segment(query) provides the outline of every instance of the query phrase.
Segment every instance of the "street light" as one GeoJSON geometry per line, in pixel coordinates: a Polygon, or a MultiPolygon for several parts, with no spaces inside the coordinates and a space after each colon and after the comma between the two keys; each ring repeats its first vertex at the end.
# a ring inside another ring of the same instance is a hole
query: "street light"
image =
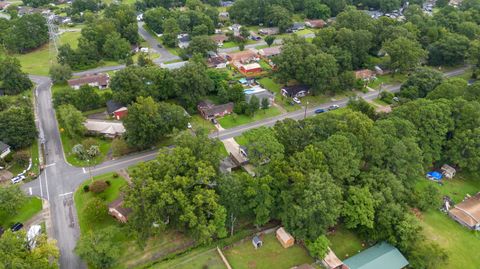
{"type": "Polygon", "coordinates": [[[304,121],[306,118],[307,108],[309,103],[307,100],[305,107],[304,114],[304,121]]]}

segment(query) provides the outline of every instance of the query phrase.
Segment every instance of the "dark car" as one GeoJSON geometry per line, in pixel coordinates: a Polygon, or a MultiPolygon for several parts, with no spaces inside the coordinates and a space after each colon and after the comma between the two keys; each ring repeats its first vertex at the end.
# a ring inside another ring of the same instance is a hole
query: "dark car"
{"type": "Polygon", "coordinates": [[[327,111],[324,109],[316,109],[314,112],[317,114],[323,113],[327,111]]]}
{"type": "Polygon", "coordinates": [[[22,227],[23,229],[23,224],[19,222],[15,223],[11,228],[11,231],[15,232],[21,229],[22,227]]]}
{"type": "Polygon", "coordinates": [[[218,124],[218,121],[214,118],[212,118],[211,121],[213,124],[218,124]]]}
{"type": "Polygon", "coordinates": [[[158,49],[159,48],[163,48],[161,44],[157,44],[158,49]]]}

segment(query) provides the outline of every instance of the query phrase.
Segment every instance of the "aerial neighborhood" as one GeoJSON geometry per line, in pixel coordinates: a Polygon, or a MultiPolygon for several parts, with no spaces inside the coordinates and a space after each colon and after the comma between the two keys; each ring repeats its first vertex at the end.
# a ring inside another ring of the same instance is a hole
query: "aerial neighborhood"
{"type": "Polygon", "coordinates": [[[192,0],[170,1],[140,0],[0,0],[0,269],[20,268],[301,269],[480,269],[480,71],[480,0],[192,0]]]}

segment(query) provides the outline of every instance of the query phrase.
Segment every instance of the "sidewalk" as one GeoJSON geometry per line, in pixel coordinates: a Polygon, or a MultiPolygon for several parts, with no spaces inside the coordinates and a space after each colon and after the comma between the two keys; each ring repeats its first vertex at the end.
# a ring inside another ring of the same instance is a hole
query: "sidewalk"
{"type": "Polygon", "coordinates": [[[26,222],[24,224],[25,229],[27,232],[29,228],[34,225],[39,225],[43,222],[45,222],[46,232],[47,235],[50,239],[53,235],[53,230],[51,218],[50,207],[49,202],[46,200],[42,199],[42,207],[43,207],[42,211],[41,211],[26,222]]]}

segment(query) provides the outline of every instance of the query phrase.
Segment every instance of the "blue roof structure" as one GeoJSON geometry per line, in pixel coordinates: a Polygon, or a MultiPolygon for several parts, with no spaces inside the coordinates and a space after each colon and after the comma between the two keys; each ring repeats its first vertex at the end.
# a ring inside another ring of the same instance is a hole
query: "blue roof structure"
{"type": "Polygon", "coordinates": [[[435,180],[441,180],[443,176],[442,175],[441,173],[434,171],[429,172],[427,173],[427,177],[435,180]]]}
{"type": "Polygon", "coordinates": [[[361,252],[358,254],[347,259],[342,262],[346,265],[351,269],[401,269],[409,265],[409,263],[406,259],[400,252],[397,248],[385,242],[382,242],[361,252]]]}

